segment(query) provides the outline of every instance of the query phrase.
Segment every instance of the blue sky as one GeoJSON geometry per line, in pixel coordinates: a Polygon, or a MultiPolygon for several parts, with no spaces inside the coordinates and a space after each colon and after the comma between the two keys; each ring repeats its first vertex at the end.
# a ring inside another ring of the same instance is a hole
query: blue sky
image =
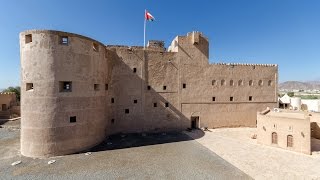
{"type": "Polygon", "coordinates": [[[99,1],[93,0],[89,1],[79,0],[52,0],[48,1],[30,0],[1,0],[0,23],[0,89],[12,85],[20,85],[20,77],[19,32],[29,29],[50,29],[59,30],[81,34],[92,38],[106,44],[143,45],[143,23],[144,9],[148,9],[157,21],[148,23],[147,32],[147,39],[164,40],[167,47],[176,35],[183,35],[194,30],[201,31],[210,39],[210,62],[270,63],[279,65],[279,78],[280,82],[291,80],[305,81],[310,80],[320,80],[320,1],[316,0],[303,1],[299,0],[216,0],[186,0],[182,1],[164,0],[129,0],[123,1],[117,0],[111,1],[103,0],[99,1]]]}

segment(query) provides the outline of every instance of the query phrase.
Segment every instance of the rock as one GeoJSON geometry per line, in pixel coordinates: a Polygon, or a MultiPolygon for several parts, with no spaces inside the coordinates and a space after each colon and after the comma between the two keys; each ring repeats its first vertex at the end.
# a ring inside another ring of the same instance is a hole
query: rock
{"type": "Polygon", "coordinates": [[[11,164],[13,166],[17,165],[21,163],[21,161],[16,161],[11,164]]]}
{"type": "Polygon", "coordinates": [[[86,155],[91,155],[92,153],[91,152],[87,152],[87,153],[84,154],[86,155]]]}
{"type": "Polygon", "coordinates": [[[48,161],[48,164],[52,164],[56,162],[56,160],[52,160],[48,161]]]}

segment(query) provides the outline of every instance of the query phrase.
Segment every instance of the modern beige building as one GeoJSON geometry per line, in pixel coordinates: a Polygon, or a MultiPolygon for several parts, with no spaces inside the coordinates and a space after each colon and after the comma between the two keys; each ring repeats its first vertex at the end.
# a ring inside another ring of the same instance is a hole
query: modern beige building
{"type": "Polygon", "coordinates": [[[167,131],[203,127],[215,128],[224,127],[256,127],[256,112],[269,107],[277,107],[278,66],[269,64],[209,63],[209,40],[199,32],[192,32],[184,36],[177,36],[166,51],[163,41],[150,41],[146,48],[139,46],[131,47],[127,46],[105,45],[95,40],[76,34],[57,31],[41,30],[31,30],[20,33],[21,61],[22,120],[21,141],[21,153],[26,156],[38,157],[68,154],[87,149],[99,143],[108,135],[118,133],[167,131]]]}

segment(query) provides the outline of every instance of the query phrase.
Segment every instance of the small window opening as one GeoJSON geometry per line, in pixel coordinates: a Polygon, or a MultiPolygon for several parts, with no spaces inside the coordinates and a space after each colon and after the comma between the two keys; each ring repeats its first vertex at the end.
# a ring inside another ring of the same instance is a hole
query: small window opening
{"type": "Polygon", "coordinates": [[[268,86],[271,86],[272,85],[272,81],[270,79],[268,82],[268,86]]]}
{"type": "Polygon", "coordinates": [[[230,80],[230,86],[234,86],[234,81],[232,80],[230,80]]]}
{"type": "Polygon", "coordinates": [[[274,132],[272,134],[272,144],[277,144],[277,134],[278,133],[274,132]]]}
{"type": "Polygon", "coordinates": [[[60,43],[64,45],[68,45],[69,41],[68,37],[66,36],[61,36],[60,39],[60,43]]]}
{"type": "Polygon", "coordinates": [[[224,86],[226,84],[225,80],[221,80],[221,86],[224,86]]]}
{"type": "Polygon", "coordinates": [[[249,82],[249,86],[253,86],[253,80],[250,80],[249,82]]]}
{"type": "Polygon", "coordinates": [[[29,35],[25,35],[25,43],[28,44],[26,43],[31,43],[32,41],[32,34],[27,34],[29,35]]]}
{"type": "Polygon", "coordinates": [[[293,136],[292,135],[288,135],[287,138],[287,147],[293,147],[293,136]]]}
{"type": "Polygon", "coordinates": [[[72,82],[70,81],[61,81],[60,84],[60,92],[72,92],[72,82]]]}
{"type": "Polygon", "coordinates": [[[33,90],[33,83],[26,83],[26,91],[29,91],[33,90]]]}
{"type": "Polygon", "coordinates": [[[100,89],[100,85],[98,84],[94,84],[94,89],[95,91],[99,91],[100,89]]]}
{"type": "Polygon", "coordinates": [[[259,86],[263,86],[263,81],[261,80],[259,80],[258,83],[259,86]]]}
{"type": "Polygon", "coordinates": [[[215,86],[217,84],[216,80],[212,80],[212,85],[215,86]]]}
{"type": "Polygon", "coordinates": [[[137,69],[135,68],[133,68],[133,72],[136,73],[137,69]]]}
{"type": "Polygon", "coordinates": [[[134,103],[135,104],[137,104],[137,100],[135,98],[134,103]]]}
{"type": "Polygon", "coordinates": [[[105,90],[108,90],[108,84],[105,84],[105,90]]]}
{"type": "Polygon", "coordinates": [[[243,85],[243,81],[241,80],[238,81],[238,86],[242,86],[243,85]]]}
{"type": "Polygon", "coordinates": [[[114,124],[115,120],[116,119],[111,119],[111,123],[114,124]]]}
{"type": "Polygon", "coordinates": [[[71,116],[70,119],[70,123],[75,123],[76,121],[76,116],[71,116]]]}
{"type": "Polygon", "coordinates": [[[147,86],[147,89],[150,90],[151,90],[151,86],[147,86]]]}
{"type": "Polygon", "coordinates": [[[232,97],[230,97],[230,101],[233,101],[235,99],[232,97]]]}
{"type": "Polygon", "coordinates": [[[184,82],[183,84],[183,88],[186,88],[186,84],[184,82]]]}
{"type": "Polygon", "coordinates": [[[253,66],[253,69],[256,69],[256,66],[253,66]]]}
{"type": "Polygon", "coordinates": [[[166,86],[163,86],[163,90],[166,90],[166,86]]]}
{"type": "Polygon", "coordinates": [[[165,104],[165,107],[169,107],[169,103],[167,101],[165,104]]]}
{"type": "Polygon", "coordinates": [[[114,98],[111,98],[111,103],[114,103],[115,102],[114,98]]]}
{"type": "Polygon", "coordinates": [[[99,45],[97,43],[93,43],[93,47],[92,45],[94,51],[99,52],[99,45]]]}
{"type": "Polygon", "coordinates": [[[249,96],[249,101],[252,101],[252,96],[249,96]]]}
{"type": "Polygon", "coordinates": [[[212,101],[216,101],[216,98],[214,97],[212,97],[212,101]]]}
{"type": "Polygon", "coordinates": [[[129,114],[129,109],[125,109],[125,114],[129,114]]]}
{"type": "Polygon", "coordinates": [[[153,103],[153,106],[156,107],[157,107],[157,103],[153,103]]]}

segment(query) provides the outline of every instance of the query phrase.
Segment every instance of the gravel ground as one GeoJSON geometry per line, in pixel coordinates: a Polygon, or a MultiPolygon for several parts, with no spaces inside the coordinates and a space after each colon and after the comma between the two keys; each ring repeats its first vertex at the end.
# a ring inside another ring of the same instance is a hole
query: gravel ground
{"type": "MultiPolygon", "coordinates": [[[[320,140],[312,139],[312,148],[313,150],[312,155],[307,155],[286,150],[257,144],[256,140],[249,137],[256,132],[256,128],[227,128],[223,129],[210,129],[211,132],[208,132],[202,137],[195,140],[242,171],[255,179],[320,179],[320,153],[319,155],[320,140]]],[[[187,133],[190,137],[197,137],[198,131],[187,133]]]]}
{"type": "Polygon", "coordinates": [[[52,158],[38,159],[29,158],[21,156],[19,152],[19,130],[11,130],[7,128],[0,128],[0,179],[98,179],[252,179],[250,177],[199,143],[183,133],[149,134],[142,136],[141,134],[119,135],[112,136],[99,146],[91,149],[92,155],[86,155],[83,153],[52,158]],[[11,167],[11,163],[19,160],[23,163],[11,167]],[[52,164],[48,164],[48,160],[57,160],[52,164]]]}

